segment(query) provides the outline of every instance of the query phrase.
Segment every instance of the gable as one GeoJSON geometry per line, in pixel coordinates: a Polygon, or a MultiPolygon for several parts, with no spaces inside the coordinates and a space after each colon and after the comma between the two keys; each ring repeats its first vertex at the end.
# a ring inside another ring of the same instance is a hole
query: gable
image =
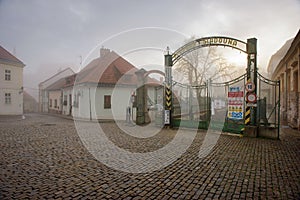
{"type": "MultiPolygon", "coordinates": [[[[103,56],[96,59],[92,61],[82,70],[78,74],[77,79],[77,83],[87,83],[108,84],[116,84],[120,81],[122,81],[125,74],[133,74],[138,69],[119,55],[112,51],[103,56]]],[[[123,80],[123,84],[136,84],[136,80],[135,76],[126,75],[125,82],[123,80]]]]}
{"type": "Polygon", "coordinates": [[[22,61],[17,58],[5,49],[0,45],[0,62],[6,64],[10,64],[15,65],[20,67],[24,67],[25,65],[22,61]]]}

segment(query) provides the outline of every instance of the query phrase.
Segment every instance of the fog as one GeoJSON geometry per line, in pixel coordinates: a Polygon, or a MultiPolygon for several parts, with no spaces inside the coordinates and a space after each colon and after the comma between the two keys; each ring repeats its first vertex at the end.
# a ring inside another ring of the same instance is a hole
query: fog
{"type": "Polygon", "coordinates": [[[0,0],[0,45],[13,53],[26,64],[24,71],[24,89],[37,98],[38,84],[64,68],[69,67],[76,72],[87,64],[89,60],[95,58],[101,45],[107,47],[122,55],[134,48],[129,45],[139,48],[151,47],[156,55],[146,56],[149,49],[142,54],[138,53],[127,56],[130,61],[137,66],[162,64],[163,50],[168,46],[174,51],[183,44],[186,39],[192,36],[199,37],[221,35],[232,37],[245,41],[249,38],[254,37],[258,38],[258,65],[262,68],[266,68],[271,55],[275,53],[287,40],[295,36],[300,27],[300,2],[296,0],[277,1],[267,0],[240,1],[236,0],[224,1],[211,0],[199,1],[130,1],[123,1],[119,0],[113,1],[79,1],[55,0],[51,1],[41,0],[29,0],[25,1],[13,0],[0,0]],[[135,28],[160,27],[162,31],[157,28],[155,34],[149,29],[137,36],[135,28]]]}

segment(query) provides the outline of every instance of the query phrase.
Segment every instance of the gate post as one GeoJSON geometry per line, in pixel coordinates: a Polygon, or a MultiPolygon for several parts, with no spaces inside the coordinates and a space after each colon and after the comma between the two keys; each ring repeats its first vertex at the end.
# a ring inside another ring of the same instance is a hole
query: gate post
{"type": "Polygon", "coordinates": [[[138,81],[137,88],[137,93],[136,97],[137,105],[136,124],[139,125],[141,125],[146,124],[150,122],[147,105],[147,89],[145,83],[145,76],[146,70],[144,70],[143,68],[135,72],[138,81]]]}
{"type": "Polygon", "coordinates": [[[172,67],[173,65],[172,56],[169,52],[169,47],[167,47],[167,52],[164,58],[165,58],[165,105],[164,122],[165,126],[170,127],[172,126],[172,106],[173,108],[172,101],[172,67]]]}
{"type": "Polygon", "coordinates": [[[249,102],[249,96],[250,94],[253,99],[253,97],[257,98],[257,39],[255,38],[249,38],[251,39],[247,39],[247,55],[248,53],[247,62],[247,77],[246,92],[246,99],[245,120],[245,125],[246,125],[245,129],[246,135],[256,137],[257,135],[257,122],[256,117],[257,109],[256,104],[257,106],[256,99],[249,102]]]}

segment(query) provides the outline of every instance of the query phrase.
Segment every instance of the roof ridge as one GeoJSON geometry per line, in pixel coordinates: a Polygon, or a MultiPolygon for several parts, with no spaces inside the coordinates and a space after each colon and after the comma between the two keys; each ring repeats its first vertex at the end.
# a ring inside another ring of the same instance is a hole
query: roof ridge
{"type": "Polygon", "coordinates": [[[6,60],[12,62],[14,62],[22,65],[25,66],[25,64],[19,59],[3,47],[0,44],[0,59],[6,60]]]}
{"type": "Polygon", "coordinates": [[[74,75],[76,73],[69,67],[68,67],[63,70],[56,73],[49,78],[45,80],[44,81],[39,83],[39,85],[44,83],[49,80],[62,73],[69,69],[73,72],[74,75]]]}

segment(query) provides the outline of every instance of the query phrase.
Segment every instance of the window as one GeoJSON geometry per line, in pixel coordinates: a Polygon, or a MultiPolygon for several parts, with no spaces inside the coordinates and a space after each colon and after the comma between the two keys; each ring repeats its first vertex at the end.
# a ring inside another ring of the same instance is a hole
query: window
{"type": "Polygon", "coordinates": [[[11,70],[5,70],[5,79],[6,81],[10,81],[11,79],[11,70]]]}
{"type": "Polygon", "coordinates": [[[11,104],[11,93],[5,93],[5,103],[7,104],[11,104]]]}
{"type": "Polygon", "coordinates": [[[77,94],[74,95],[74,101],[73,106],[77,108],[79,107],[79,98],[80,94],[78,91],[77,94]]]}
{"type": "Polygon", "coordinates": [[[69,94],[69,105],[71,108],[72,104],[72,96],[73,95],[69,94]]]}
{"type": "Polygon", "coordinates": [[[54,102],[54,108],[57,108],[57,99],[55,99],[54,102]]]}
{"type": "Polygon", "coordinates": [[[70,84],[71,82],[70,78],[66,78],[66,84],[70,84]]]}
{"type": "Polygon", "coordinates": [[[111,108],[111,96],[109,95],[104,95],[104,108],[107,109],[111,108]]]}
{"type": "Polygon", "coordinates": [[[52,99],[50,99],[49,106],[51,109],[52,105],[52,99]]]}
{"type": "Polygon", "coordinates": [[[66,106],[67,106],[67,95],[64,95],[63,101],[63,105],[66,106]]]}

